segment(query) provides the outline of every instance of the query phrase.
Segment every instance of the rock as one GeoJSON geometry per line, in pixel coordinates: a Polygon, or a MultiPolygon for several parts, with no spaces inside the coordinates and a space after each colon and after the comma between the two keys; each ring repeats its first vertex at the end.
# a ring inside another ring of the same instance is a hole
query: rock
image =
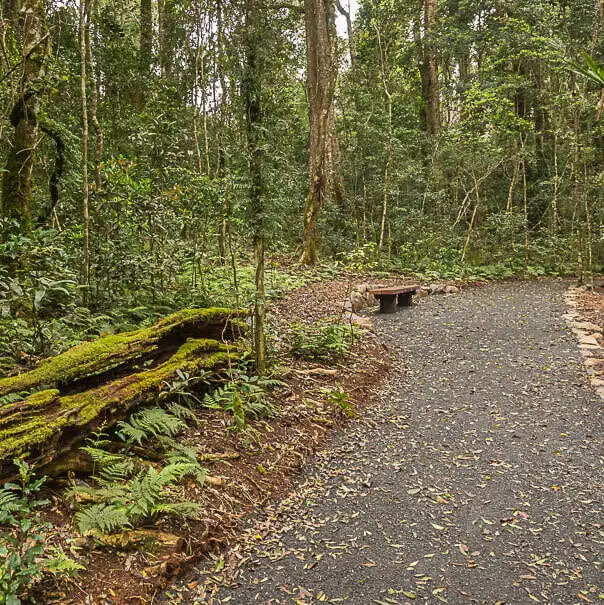
{"type": "Polygon", "coordinates": [[[457,294],[461,291],[460,290],[459,288],[455,286],[450,285],[445,287],[445,293],[448,294],[457,294]]]}
{"type": "Polygon", "coordinates": [[[343,302],[342,307],[344,311],[348,312],[352,312],[353,310],[353,305],[351,301],[349,300],[347,300],[343,302]]]}
{"type": "Polygon", "coordinates": [[[431,284],[430,287],[430,294],[444,294],[445,292],[445,286],[440,284],[431,284]]]}
{"type": "Polygon", "coordinates": [[[597,392],[603,400],[604,398],[604,387],[602,387],[598,389],[597,392]]]}
{"type": "Polygon", "coordinates": [[[594,347],[599,348],[599,344],[597,340],[594,336],[585,335],[580,337],[579,342],[582,345],[587,345],[591,347],[594,347]]]}
{"type": "Polygon", "coordinates": [[[429,296],[430,295],[430,291],[429,289],[421,288],[417,291],[416,296],[416,298],[424,298],[429,296]]]}
{"type": "Polygon", "coordinates": [[[563,318],[567,320],[569,322],[573,322],[579,317],[578,314],[574,313],[567,313],[563,315],[563,318]]]}
{"type": "Polygon", "coordinates": [[[352,291],[350,300],[352,304],[352,310],[356,313],[361,310],[367,307],[367,302],[364,296],[359,293],[360,292],[352,291]]]}
{"type": "Polygon", "coordinates": [[[574,328],[579,330],[583,330],[589,332],[601,333],[603,331],[601,327],[591,322],[583,322],[571,321],[570,325],[574,328]]]}
{"type": "Polygon", "coordinates": [[[597,387],[604,387],[604,379],[596,377],[595,377],[591,379],[591,382],[592,386],[597,387]]]}
{"type": "Polygon", "coordinates": [[[352,321],[360,327],[365,330],[372,331],[374,326],[372,321],[370,318],[354,315],[352,321]]]}
{"type": "Polygon", "coordinates": [[[580,348],[579,351],[582,356],[586,358],[588,357],[592,357],[594,356],[591,350],[585,349],[580,348]]]}
{"type": "Polygon", "coordinates": [[[366,297],[366,301],[368,305],[369,306],[375,306],[379,303],[378,302],[375,296],[367,291],[366,297]]]}
{"type": "Polygon", "coordinates": [[[369,289],[369,285],[367,284],[361,284],[352,287],[352,292],[357,292],[363,296],[364,297],[365,297],[368,289],[369,289]]]}

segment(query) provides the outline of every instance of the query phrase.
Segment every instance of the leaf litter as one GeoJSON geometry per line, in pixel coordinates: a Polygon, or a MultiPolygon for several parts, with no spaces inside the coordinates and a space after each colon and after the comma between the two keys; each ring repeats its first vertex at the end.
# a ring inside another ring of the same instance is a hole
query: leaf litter
{"type": "Polygon", "coordinates": [[[338,433],[330,447],[302,469],[300,481],[286,499],[269,503],[250,521],[237,545],[229,550],[224,569],[199,568],[195,590],[174,591],[166,602],[209,603],[307,604],[320,602],[364,604],[444,603],[551,604],[595,603],[604,600],[604,447],[604,421],[598,399],[585,376],[575,342],[563,320],[565,281],[543,280],[535,282],[507,282],[465,292],[460,296],[429,298],[413,309],[376,319],[379,334],[394,357],[394,372],[380,405],[338,433]]]}

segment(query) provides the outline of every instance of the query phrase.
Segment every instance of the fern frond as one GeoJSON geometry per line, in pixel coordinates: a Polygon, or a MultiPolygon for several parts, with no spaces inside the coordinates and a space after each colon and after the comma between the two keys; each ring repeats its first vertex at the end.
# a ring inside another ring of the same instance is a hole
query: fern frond
{"type": "Polygon", "coordinates": [[[76,513],[75,520],[78,530],[83,535],[95,534],[95,532],[110,533],[131,526],[126,510],[116,505],[100,503],[102,504],[94,504],[81,511],[76,513]]]}
{"type": "Polygon", "coordinates": [[[4,489],[0,489],[0,524],[3,523],[8,522],[12,514],[21,508],[21,500],[18,494],[10,490],[4,489]]]}
{"type": "Polygon", "coordinates": [[[101,447],[95,446],[86,446],[81,448],[81,449],[87,453],[95,465],[102,467],[122,461],[124,456],[117,454],[110,453],[101,447]]]}
{"type": "Polygon", "coordinates": [[[179,516],[185,518],[198,518],[203,510],[203,506],[193,502],[181,501],[183,502],[167,503],[159,503],[152,511],[154,515],[163,514],[167,514],[179,516]]]}
{"type": "Polygon", "coordinates": [[[129,479],[134,470],[134,462],[130,459],[125,458],[102,469],[96,478],[100,485],[106,486],[111,484],[129,479]]]}
{"type": "Polygon", "coordinates": [[[167,406],[169,413],[178,418],[184,421],[188,421],[195,425],[199,425],[200,422],[199,419],[193,410],[189,407],[176,402],[170,402],[167,406]]]}
{"type": "Polygon", "coordinates": [[[118,434],[127,442],[133,442],[141,444],[145,440],[162,435],[174,436],[179,432],[187,428],[186,423],[178,417],[159,407],[146,409],[133,415],[128,422],[123,421],[117,424],[120,430],[118,434]]]}

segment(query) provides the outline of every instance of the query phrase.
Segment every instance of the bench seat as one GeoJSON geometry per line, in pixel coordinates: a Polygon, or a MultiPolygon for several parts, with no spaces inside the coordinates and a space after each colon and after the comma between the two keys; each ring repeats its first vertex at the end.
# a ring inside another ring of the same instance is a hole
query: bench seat
{"type": "Polygon", "coordinates": [[[380,301],[380,313],[395,313],[401,307],[408,307],[412,305],[412,296],[416,293],[420,286],[418,285],[409,285],[407,286],[399,286],[371,289],[368,292],[373,295],[380,301]]]}

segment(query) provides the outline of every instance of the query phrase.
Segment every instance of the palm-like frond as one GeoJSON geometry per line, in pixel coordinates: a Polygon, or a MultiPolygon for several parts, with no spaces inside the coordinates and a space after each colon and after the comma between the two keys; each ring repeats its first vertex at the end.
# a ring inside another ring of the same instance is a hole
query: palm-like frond
{"type": "Polygon", "coordinates": [[[587,78],[600,87],[604,88],[604,65],[600,64],[590,55],[583,50],[582,53],[585,64],[583,65],[576,62],[571,62],[570,65],[574,72],[587,78]]]}

